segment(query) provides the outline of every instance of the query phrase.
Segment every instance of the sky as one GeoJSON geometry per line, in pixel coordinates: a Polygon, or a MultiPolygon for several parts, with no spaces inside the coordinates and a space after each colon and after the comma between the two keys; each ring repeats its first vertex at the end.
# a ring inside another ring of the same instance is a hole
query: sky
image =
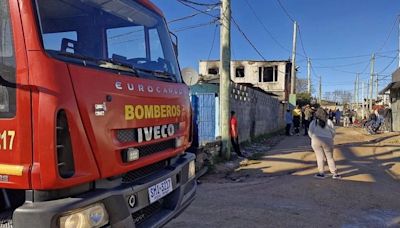
{"type": "MultiPolygon", "coordinates": [[[[297,21],[300,31],[297,41],[297,59],[296,64],[300,67],[297,76],[304,79],[307,74],[307,65],[306,56],[310,58],[313,66],[312,79],[312,84],[314,91],[318,91],[319,76],[322,78],[322,93],[337,90],[347,90],[353,92],[356,73],[363,73],[359,76],[366,84],[371,70],[370,63],[372,53],[376,53],[375,72],[379,74],[379,90],[390,82],[390,75],[398,66],[397,52],[399,40],[398,17],[400,13],[400,1],[396,0],[273,0],[231,0],[232,15],[239,26],[263,57],[258,54],[250,45],[237,28],[232,25],[232,60],[286,60],[290,59],[292,47],[293,25],[292,19],[297,21]]],[[[219,59],[219,26],[212,21],[216,18],[204,14],[200,14],[190,18],[175,22],[169,23],[170,30],[175,31],[179,39],[179,60],[181,68],[190,67],[198,69],[198,60],[219,59]]],[[[162,10],[168,22],[198,12],[193,9],[183,5],[177,0],[152,0],[162,10]]],[[[192,0],[201,3],[215,3],[219,0],[192,0]]],[[[216,8],[207,13],[218,16],[220,11],[216,8]]],[[[192,5],[198,9],[207,10],[208,6],[200,6],[192,5]]]]}

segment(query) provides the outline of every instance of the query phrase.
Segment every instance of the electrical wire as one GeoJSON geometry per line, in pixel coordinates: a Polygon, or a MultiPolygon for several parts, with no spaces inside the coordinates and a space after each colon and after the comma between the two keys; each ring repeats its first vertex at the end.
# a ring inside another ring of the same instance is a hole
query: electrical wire
{"type": "Polygon", "coordinates": [[[302,35],[300,28],[301,27],[297,25],[299,33],[300,42],[302,49],[303,52],[305,57],[308,58],[308,56],[305,50],[305,48],[303,42],[302,36],[301,33],[302,35]]]}
{"type": "Polygon", "coordinates": [[[211,7],[207,9],[202,11],[203,12],[199,12],[189,15],[179,18],[174,19],[168,22],[168,24],[169,24],[185,20],[192,18],[200,14],[209,12],[215,9],[217,7],[211,7]]]}
{"type": "Polygon", "coordinates": [[[214,24],[218,21],[219,21],[218,19],[214,19],[214,20],[208,22],[195,25],[194,25],[183,27],[173,30],[173,32],[177,33],[180,32],[188,30],[197,28],[206,26],[214,24]]]}
{"type": "Polygon", "coordinates": [[[281,8],[290,20],[294,23],[295,21],[292,16],[291,16],[283,5],[280,0],[277,0],[278,3],[281,8]]]}
{"type": "Polygon", "coordinates": [[[218,26],[219,25],[216,25],[214,31],[213,38],[211,46],[207,59],[208,62],[210,59],[211,54],[214,47],[215,40],[216,38],[216,34],[218,26]]]}
{"type": "Polygon", "coordinates": [[[183,5],[192,9],[202,14],[207,15],[213,18],[217,18],[220,19],[219,17],[211,14],[202,10],[198,9],[195,7],[194,7],[186,2],[185,0],[176,0],[183,5]]]}
{"type": "Polygon", "coordinates": [[[231,18],[233,23],[238,30],[241,34],[247,41],[250,45],[265,62],[266,60],[266,59],[257,48],[251,41],[246,34],[245,34],[236,21],[233,16],[231,18]]]}
{"type": "Polygon", "coordinates": [[[258,21],[262,26],[263,28],[275,43],[284,50],[290,53],[291,51],[279,42],[272,33],[262,21],[254,9],[251,5],[248,0],[245,0],[246,3],[258,21]]]}
{"type": "MultiPolygon", "coordinates": [[[[352,63],[340,65],[330,66],[317,66],[314,68],[336,68],[345,67],[357,65],[367,62],[365,61],[362,61],[358,62],[352,63]]],[[[370,61],[368,60],[367,60],[368,62],[370,61]]]]}
{"type": "Polygon", "coordinates": [[[392,61],[382,70],[377,74],[380,74],[386,71],[394,62],[397,58],[397,56],[395,57],[393,57],[392,61]]]}
{"type": "Polygon", "coordinates": [[[390,31],[384,42],[378,50],[378,52],[382,50],[390,38],[392,33],[393,33],[394,29],[396,25],[399,21],[399,17],[398,15],[395,19],[390,31]]]}
{"type": "Polygon", "coordinates": [[[180,0],[189,4],[191,4],[201,6],[218,6],[222,4],[220,3],[201,3],[193,1],[187,0],[180,0]]]}

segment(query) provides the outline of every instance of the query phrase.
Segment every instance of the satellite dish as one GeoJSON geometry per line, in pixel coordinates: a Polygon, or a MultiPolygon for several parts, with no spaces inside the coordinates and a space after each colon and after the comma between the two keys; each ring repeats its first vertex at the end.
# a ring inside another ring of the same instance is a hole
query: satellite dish
{"type": "Polygon", "coordinates": [[[191,86],[197,84],[199,80],[199,75],[196,70],[195,70],[192,68],[185,68],[181,70],[182,74],[183,80],[184,81],[186,85],[191,86]]]}

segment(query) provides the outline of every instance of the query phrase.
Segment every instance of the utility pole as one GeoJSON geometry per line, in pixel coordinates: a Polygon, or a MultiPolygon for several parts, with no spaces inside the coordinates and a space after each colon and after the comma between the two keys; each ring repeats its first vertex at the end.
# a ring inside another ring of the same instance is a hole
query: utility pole
{"type": "Polygon", "coordinates": [[[292,58],[291,75],[291,88],[290,93],[294,95],[296,93],[295,89],[296,91],[296,46],[297,28],[297,23],[295,20],[294,24],[293,33],[293,41],[292,58]]]}
{"type": "Polygon", "coordinates": [[[365,84],[363,80],[362,82],[362,119],[364,118],[365,114],[364,110],[365,106],[365,99],[364,101],[365,97],[364,90],[365,84]]]}
{"type": "Polygon", "coordinates": [[[310,58],[307,58],[307,84],[308,82],[307,86],[308,84],[307,89],[308,92],[311,96],[311,62],[310,58]]]}
{"type": "Polygon", "coordinates": [[[359,86],[360,88],[359,79],[359,73],[357,73],[356,78],[356,108],[360,107],[359,106],[359,98],[360,100],[359,93],[359,86]]]}
{"type": "Polygon", "coordinates": [[[399,41],[398,48],[398,66],[400,69],[400,16],[399,14],[397,19],[398,21],[398,35],[399,37],[398,36],[399,41]]]}
{"type": "Polygon", "coordinates": [[[353,104],[351,105],[352,109],[353,109],[357,100],[356,89],[357,91],[357,75],[354,82],[353,100],[353,104]]]}
{"type": "Polygon", "coordinates": [[[378,86],[379,88],[378,75],[376,75],[376,100],[378,100],[379,91],[377,90],[379,90],[378,86]]]}
{"type": "Polygon", "coordinates": [[[231,28],[231,8],[230,6],[231,0],[222,0],[221,13],[221,20],[222,26],[220,26],[220,72],[221,70],[220,77],[220,132],[222,140],[222,152],[225,159],[229,160],[231,153],[231,149],[229,129],[230,111],[230,82],[231,54],[231,36],[230,32],[231,28]]]}
{"type": "Polygon", "coordinates": [[[371,60],[371,70],[370,75],[369,92],[369,111],[373,110],[372,109],[373,90],[374,74],[374,68],[375,58],[375,54],[373,54],[371,60]]]}
{"type": "Polygon", "coordinates": [[[319,80],[319,103],[321,106],[322,96],[322,81],[321,83],[322,78],[320,75],[319,80]]]}

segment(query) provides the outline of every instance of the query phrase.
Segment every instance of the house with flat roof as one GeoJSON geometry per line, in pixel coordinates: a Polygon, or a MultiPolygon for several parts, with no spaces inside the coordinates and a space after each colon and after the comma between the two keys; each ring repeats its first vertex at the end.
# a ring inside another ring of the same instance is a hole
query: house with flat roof
{"type": "MultiPolygon", "coordinates": [[[[259,88],[264,91],[276,95],[280,101],[287,101],[289,98],[291,74],[291,62],[283,60],[283,61],[276,60],[270,61],[235,60],[231,62],[231,79],[234,83],[241,84],[250,84],[254,87],[259,88]]],[[[218,83],[219,79],[219,67],[220,65],[219,60],[203,61],[203,60],[199,62],[199,72],[203,79],[205,79],[210,82],[218,83]]]]}

